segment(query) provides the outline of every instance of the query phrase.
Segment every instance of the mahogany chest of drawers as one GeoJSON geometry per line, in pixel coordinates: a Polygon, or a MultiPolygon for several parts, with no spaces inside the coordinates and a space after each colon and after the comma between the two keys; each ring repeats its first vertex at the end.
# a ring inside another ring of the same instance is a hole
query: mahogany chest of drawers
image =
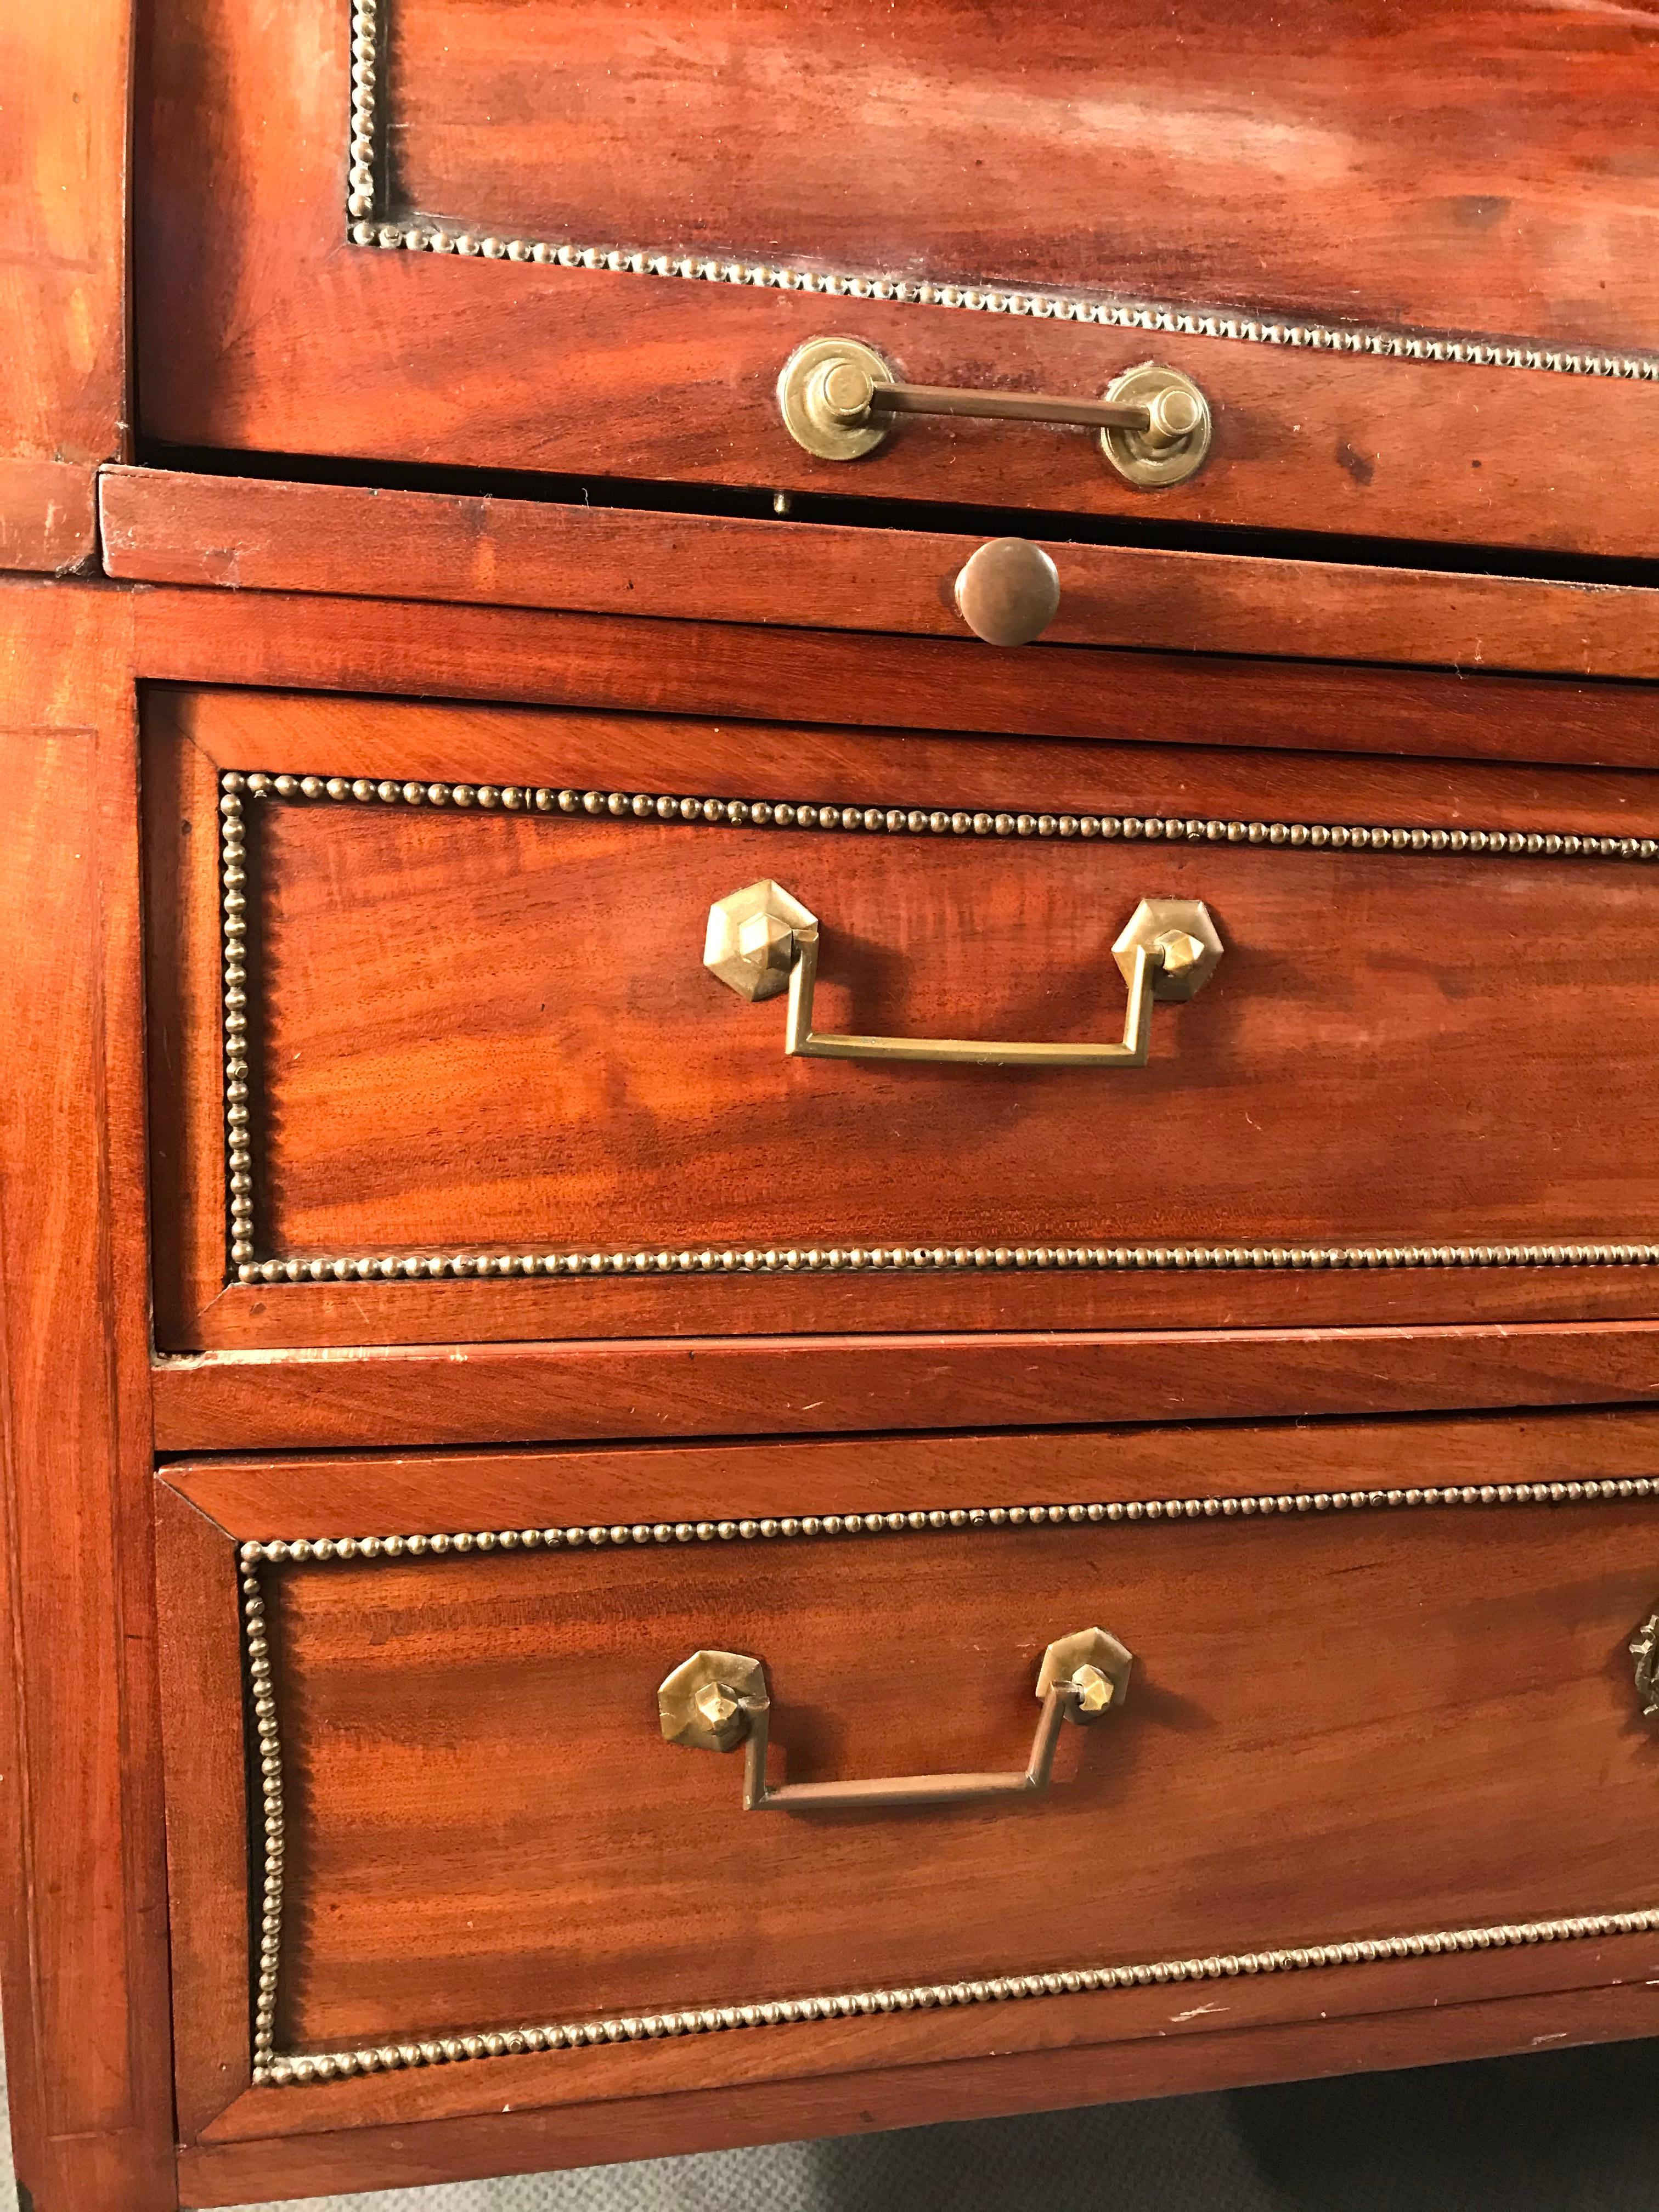
{"type": "Polygon", "coordinates": [[[1659,790],[1654,152],[1659,25],[1559,7],[947,9],[422,0],[97,0],[74,30],[0,1],[22,125],[3,191],[0,507],[5,1101],[0,1127],[5,2009],[20,2174],[39,2212],[167,2212],[1655,2033],[1659,1911],[1646,1845],[1659,1714],[1659,790]]]}

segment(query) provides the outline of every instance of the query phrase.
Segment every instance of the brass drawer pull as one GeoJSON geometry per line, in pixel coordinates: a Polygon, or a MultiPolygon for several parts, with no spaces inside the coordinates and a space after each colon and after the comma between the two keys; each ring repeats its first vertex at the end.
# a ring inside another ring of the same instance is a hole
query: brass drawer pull
{"type": "Polygon", "coordinates": [[[1650,1616],[1631,1640],[1628,1649],[1635,1662],[1634,1672],[1635,1688],[1642,1705],[1643,1717],[1650,1720],[1659,1719],[1659,1612],[1650,1616]]]}
{"type": "Polygon", "coordinates": [[[1020,1771],[940,1773],[833,1783],[768,1784],[765,1773],[769,1738],[769,1693],[764,1666],[752,1656],[714,1650],[698,1650],[673,1670],[659,1687],[659,1714],[664,1738],[688,1747],[726,1752],[745,1744],[743,1808],[812,1810],[853,1807],[955,1802],[1007,1795],[1042,1795],[1048,1790],[1060,1728],[1065,1720],[1089,1725],[1126,1700],[1133,1656],[1118,1640],[1097,1626],[1051,1643],[1041,1664],[1035,1693],[1042,1704],[1025,1768],[1020,1771]]]}
{"type": "Polygon", "coordinates": [[[883,445],[897,416],[921,415],[1035,422],[1096,429],[1105,457],[1129,483],[1147,489],[1176,484],[1193,476],[1206,460],[1213,435],[1210,409],[1200,387],[1178,370],[1151,362],[1122,371],[1100,400],[909,384],[898,380],[880,353],[857,338],[826,337],[808,340],[789,358],[779,377],[778,401],[784,424],[798,444],[817,459],[852,461],[883,445]]]}
{"type": "Polygon", "coordinates": [[[785,1054],[836,1059],[1058,1066],[1145,1066],[1149,1054],[1152,1002],[1190,1000],[1207,981],[1222,955],[1222,944],[1205,905],[1192,900],[1142,900],[1112,949],[1128,989],[1122,1036],[1108,1042],[1049,1042],[897,1037],[813,1032],[812,1023],[818,951],[818,922],[812,914],[775,883],[764,879],[717,902],[711,907],[703,961],[714,975],[747,1000],[766,1000],[788,988],[785,1054]]]}
{"type": "Polygon", "coordinates": [[[1060,587],[1055,564],[1042,549],[1020,538],[1005,538],[988,542],[971,555],[956,576],[953,594],[957,609],[967,627],[985,641],[1002,647],[1032,642],[1046,629],[1060,608],[1060,587]]]}

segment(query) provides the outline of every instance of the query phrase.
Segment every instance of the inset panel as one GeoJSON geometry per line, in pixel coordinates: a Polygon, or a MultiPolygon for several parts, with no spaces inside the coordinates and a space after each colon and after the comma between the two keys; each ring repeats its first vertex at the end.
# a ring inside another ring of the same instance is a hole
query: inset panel
{"type": "MultiPolygon", "coordinates": [[[[1345,1964],[1391,1962],[1659,1928],[1640,1847],[1656,1752],[1629,1645],[1656,1599],[1650,1420],[1574,1415],[1520,1425],[1498,1420],[690,1450],[176,1469],[197,1517],[168,1505],[170,1574],[201,1576],[200,1511],[227,1515],[222,1589],[179,1587],[178,1680],[223,1686],[232,1581],[241,1591],[262,1941],[252,2026],[256,2088],[722,2031],[742,2033],[763,2069],[775,2039],[815,2020],[979,2004],[1018,2015],[987,2036],[1024,2038],[1047,1996],[1094,1994],[1106,2034],[1114,1993],[1147,1978],[1202,1984],[1243,1971],[1300,1977],[1345,1964]],[[1065,1718],[1048,1787],[984,1795],[984,1777],[1019,1773],[1030,1753],[1051,1648],[1094,1644],[1127,1660],[1089,1725],[1065,1718]],[[744,1708],[704,1712],[723,1752],[665,1726],[659,1693],[700,1652],[708,1680],[770,1694],[769,1806],[745,1810],[744,1708]],[[442,1504],[460,1479],[511,1518],[470,1528],[442,1504]],[[896,1778],[951,1777],[940,1802],[884,1802],[896,1778]],[[1185,1492],[1155,1495],[1184,1446],[1198,1471],[1185,1492]],[[795,1797],[799,1784],[837,1786],[840,1802],[795,1797]],[[1283,1487],[1237,1489],[1273,1466],[1283,1487]]],[[[201,1939],[221,1924],[233,1839],[190,1797],[175,1906],[191,1972],[225,1982],[201,1939]]],[[[223,1794],[219,1723],[176,1735],[178,1789],[223,1794]]]]}
{"type": "Polygon", "coordinates": [[[887,290],[1114,297],[1309,319],[1604,346],[1654,346],[1659,333],[1649,223],[1656,165],[1633,191],[1630,150],[1651,34],[1634,21],[1594,21],[1561,8],[1474,12],[1445,0],[1400,15],[1316,1],[1246,17],[1213,0],[965,9],[935,0],[874,10],[855,0],[804,0],[804,4],[538,0],[384,0],[357,13],[378,65],[373,110],[382,134],[374,187],[353,197],[358,217],[487,237],[699,264],[704,258],[884,283],[887,290]]]}
{"type": "Polygon", "coordinates": [[[156,801],[176,775],[174,856],[156,855],[158,1144],[180,1143],[191,1171],[157,1200],[159,1237],[190,1246],[208,1296],[230,1288],[258,1319],[286,1292],[369,1285],[392,1341],[451,1300],[451,1335],[502,1332],[491,1297],[511,1291],[517,1334],[753,1327],[742,1286],[767,1285],[769,1326],[1029,1317],[1149,1315],[1199,1323],[1379,1315],[1425,1318],[1585,1314],[1610,1286],[1629,1312],[1659,1247],[1650,1042],[1659,1022],[1659,837],[1627,833],[1659,817],[1649,778],[1594,773],[1483,771],[1458,802],[1432,765],[1068,746],[993,755],[975,744],[605,718],[371,708],[372,742],[334,705],[193,696],[157,708],[156,801]],[[641,744],[689,776],[678,786],[562,781],[559,768],[637,757],[641,744]],[[173,714],[215,741],[216,758],[158,734],[173,714]],[[1231,811],[1268,793],[1284,813],[1231,811]],[[501,760],[500,781],[453,771],[501,760]],[[1161,784],[1181,810],[1147,809],[1161,784]]]}

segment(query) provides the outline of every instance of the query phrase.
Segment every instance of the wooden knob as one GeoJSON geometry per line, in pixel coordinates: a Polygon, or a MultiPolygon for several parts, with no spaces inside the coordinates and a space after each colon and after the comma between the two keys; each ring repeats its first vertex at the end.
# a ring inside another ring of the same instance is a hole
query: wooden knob
{"type": "Polygon", "coordinates": [[[956,579],[956,607],[969,628],[984,641],[1004,647],[1024,644],[1038,638],[1057,613],[1060,594],[1059,575],[1052,559],[1039,547],[1020,538],[1006,538],[986,543],[967,560],[956,579]]]}

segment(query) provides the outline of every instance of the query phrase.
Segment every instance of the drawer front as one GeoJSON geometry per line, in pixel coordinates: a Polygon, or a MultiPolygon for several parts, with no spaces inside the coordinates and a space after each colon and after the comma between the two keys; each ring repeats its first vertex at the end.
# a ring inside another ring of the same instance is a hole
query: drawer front
{"type": "Polygon", "coordinates": [[[1647,246],[1656,157],[1642,124],[1659,83],[1648,26],[1570,8],[1420,6],[1397,21],[1348,1],[1246,21],[1213,0],[1164,8],[968,10],[918,0],[879,21],[843,0],[807,7],[478,4],[468,0],[312,0],[255,15],[225,0],[189,0],[152,21],[140,131],[139,332],[147,429],[173,442],[565,471],[1626,553],[1651,550],[1650,423],[1659,301],[1647,246]],[[1125,475],[1088,429],[908,417],[873,450],[841,459],[783,427],[776,380],[799,345],[845,336],[872,346],[901,382],[1094,400],[1149,358],[1193,378],[1208,399],[1214,441],[1125,475]],[[1605,497],[1610,455],[1626,496],[1605,497]]]}
{"type": "Polygon", "coordinates": [[[1031,746],[197,693],[153,701],[150,741],[158,1284],[164,1345],[442,1340],[898,1326],[1196,1325],[1609,1316],[1650,1313],[1659,1226],[1650,1051],[1659,1011],[1659,782],[1648,776],[1136,748],[1031,746]]]}
{"type": "MultiPolygon", "coordinates": [[[[489,2058],[519,2059],[495,2096],[599,2094],[585,2051],[728,2030],[747,2047],[712,2061],[629,2053],[614,2078],[659,2087],[697,2063],[763,2075],[801,2057],[789,2029],[855,2013],[892,2019],[888,2056],[916,2055],[904,2015],[983,2006],[965,2047],[1015,2049],[1049,2033],[1042,2001],[1070,1998],[1069,2036],[1110,2040],[1115,1996],[1156,1979],[1176,2022],[1231,2010],[1213,1986],[1239,1976],[1283,1977],[1283,2014],[1312,2019],[1337,2000],[1321,1976],[1364,1966],[1367,2008],[1468,1995],[1466,1954],[1653,1937],[1659,1915],[1644,1841],[1658,1757],[1627,1646],[1659,1597],[1652,1418],[1573,1415],[1539,1420],[665,1451],[504,1455],[497,1460],[183,1467],[162,1497],[175,1702],[171,1774],[184,2093],[249,1963],[237,1821],[243,1786],[240,1666],[252,1697],[253,1881],[266,1899],[253,2031],[218,2052],[219,2079],[254,2093],[240,2125],[266,2131],[489,2105],[489,2058]],[[743,1747],[769,1695],[769,1754],[743,1747]]],[[[1607,1970],[1547,1955],[1504,1966],[1511,1990],[1607,1970]]]]}

